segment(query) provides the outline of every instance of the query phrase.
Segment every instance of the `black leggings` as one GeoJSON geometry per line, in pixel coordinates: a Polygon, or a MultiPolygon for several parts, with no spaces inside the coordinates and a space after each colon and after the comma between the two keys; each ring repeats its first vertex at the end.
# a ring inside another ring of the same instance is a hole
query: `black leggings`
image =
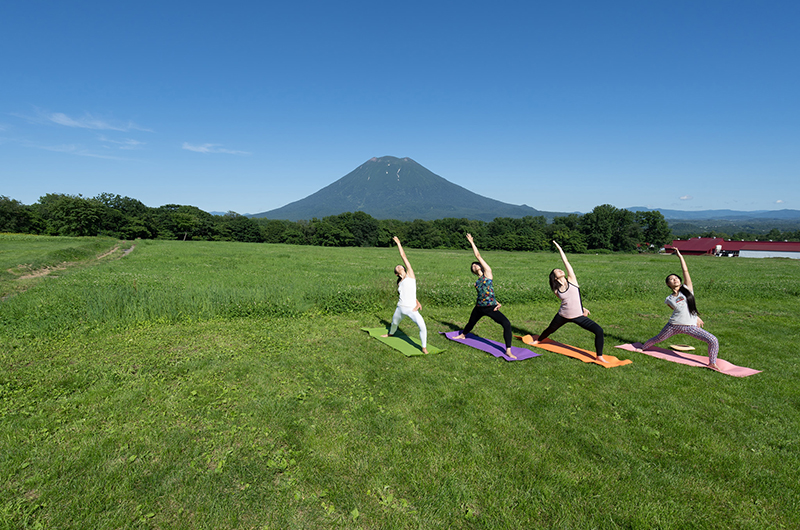
{"type": "Polygon", "coordinates": [[[504,333],[503,333],[505,345],[507,349],[511,347],[512,339],[512,333],[510,321],[499,310],[495,311],[494,308],[497,306],[482,306],[476,305],[473,309],[468,323],[462,332],[465,335],[471,331],[480,319],[484,316],[488,316],[503,327],[504,333]]]}
{"type": "Polygon", "coordinates": [[[567,323],[574,323],[591,332],[595,335],[595,349],[598,356],[603,356],[604,338],[604,334],[603,330],[596,322],[585,316],[581,316],[572,319],[568,319],[557,313],[548,327],[541,334],[538,340],[542,341],[561,327],[567,323]]]}

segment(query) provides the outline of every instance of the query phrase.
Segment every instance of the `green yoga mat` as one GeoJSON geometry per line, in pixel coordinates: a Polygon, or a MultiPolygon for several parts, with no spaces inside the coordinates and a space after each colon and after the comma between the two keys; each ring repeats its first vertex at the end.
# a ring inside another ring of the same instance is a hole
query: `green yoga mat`
{"type": "MultiPolygon", "coordinates": [[[[407,356],[421,356],[425,355],[422,351],[420,342],[418,337],[413,338],[406,336],[399,328],[393,336],[389,337],[381,337],[389,332],[386,327],[380,327],[378,328],[360,328],[364,331],[368,332],[370,336],[399,351],[407,356]]],[[[445,351],[428,344],[427,347],[429,354],[437,354],[445,351]]]]}

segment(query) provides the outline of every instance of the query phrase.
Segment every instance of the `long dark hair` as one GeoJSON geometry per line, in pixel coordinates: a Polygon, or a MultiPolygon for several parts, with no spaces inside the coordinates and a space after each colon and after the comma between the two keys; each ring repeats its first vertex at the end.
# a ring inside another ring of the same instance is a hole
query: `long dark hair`
{"type": "Polygon", "coordinates": [[[470,267],[470,268],[472,272],[472,266],[474,265],[478,265],[482,275],[484,273],[483,268],[480,262],[478,261],[473,261],[470,267]]]}
{"type": "Polygon", "coordinates": [[[685,296],[688,308],[690,313],[696,316],[699,315],[697,310],[695,298],[692,292],[683,284],[682,279],[679,275],[675,274],[671,274],[666,277],[665,281],[669,287],[668,281],[671,276],[675,276],[681,281],[681,285],[678,291],[685,296]]]}
{"type": "Polygon", "coordinates": [[[560,288],[560,284],[557,279],[555,273],[555,269],[554,269],[550,272],[549,277],[549,282],[551,290],[554,291],[558,290],[560,288]]]}

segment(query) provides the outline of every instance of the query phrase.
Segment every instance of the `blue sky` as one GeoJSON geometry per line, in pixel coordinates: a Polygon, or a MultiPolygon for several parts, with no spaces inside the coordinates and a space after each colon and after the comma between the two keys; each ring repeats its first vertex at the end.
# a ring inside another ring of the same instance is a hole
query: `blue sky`
{"type": "Polygon", "coordinates": [[[5,3],[0,20],[0,194],[30,205],[49,192],[91,196],[106,192],[137,198],[147,205],[190,204],[207,211],[264,212],[302,198],[340,178],[373,156],[409,157],[448,180],[489,197],[542,210],[587,212],[599,204],[690,210],[719,209],[753,210],[800,209],[800,31],[800,3],[787,1],[427,2],[184,2],[30,1],[5,3]]]}

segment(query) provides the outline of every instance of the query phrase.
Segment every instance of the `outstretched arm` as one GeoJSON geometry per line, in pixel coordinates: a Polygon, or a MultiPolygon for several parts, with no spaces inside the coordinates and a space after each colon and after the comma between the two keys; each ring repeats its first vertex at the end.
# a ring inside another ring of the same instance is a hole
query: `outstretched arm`
{"type": "Polygon", "coordinates": [[[396,243],[405,267],[408,278],[416,279],[412,268],[411,267],[409,262],[398,237],[394,235],[393,240],[396,243]]]}
{"type": "Polygon", "coordinates": [[[485,276],[489,279],[493,279],[492,271],[490,267],[481,256],[479,251],[476,246],[474,242],[473,236],[469,233],[467,233],[466,236],[471,246],[476,259],[480,264],[485,276]]]}
{"type": "Polygon", "coordinates": [[[679,250],[675,247],[675,252],[679,259],[681,264],[682,272],[684,283],[689,290],[693,292],[693,288],[692,281],[690,277],[686,263],[683,256],[681,255],[679,250]]]}
{"type": "Polygon", "coordinates": [[[563,250],[557,242],[553,241],[554,244],[558,250],[565,267],[567,275],[567,281],[578,286],[576,277],[574,271],[567,258],[563,250]]]}

